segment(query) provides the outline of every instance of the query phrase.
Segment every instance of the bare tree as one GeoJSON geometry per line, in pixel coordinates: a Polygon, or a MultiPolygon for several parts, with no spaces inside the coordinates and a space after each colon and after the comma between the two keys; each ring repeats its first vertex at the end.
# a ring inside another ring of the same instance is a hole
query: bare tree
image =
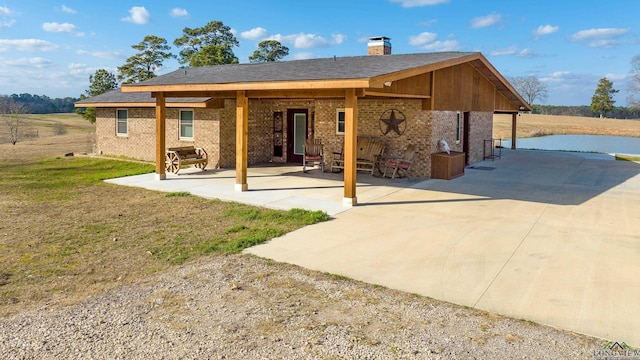
{"type": "Polygon", "coordinates": [[[536,76],[531,75],[529,76],[517,76],[508,78],[509,81],[514,87],[524,98],[528,104],[533,105],[533,102],[537,99],[543,102],[547,99],[548,93],[546,84],[540,81],[536,76]]]}
{"type": "Polygon", "coordinates": [[[0,102],[0,116],[8,128],[9,130],[10,142],[14,145],[18,142],[20,135],[20,131],[25,120],[24,114],[28,114],[28,106],[25,104],[16,102],[12,99],[4,96],[0,102]]]}
{"type": "Polygon", "coordinates": [[[631,63],[632,67],[631,76],[629,83],[629,95],[627,100],[630,108],[636,109],[640,109],[640,55],[637,55],[632,58],[631,63]]]}

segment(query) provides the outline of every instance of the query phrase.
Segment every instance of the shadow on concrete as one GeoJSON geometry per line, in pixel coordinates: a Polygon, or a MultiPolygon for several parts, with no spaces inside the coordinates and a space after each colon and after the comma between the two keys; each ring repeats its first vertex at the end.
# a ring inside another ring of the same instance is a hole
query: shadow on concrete
{"type": "MultiPolygon", "coordinates": [[[[620,186],[625,187],[638,188],[638,183],[628,183],[628,181],[640,174],[640,164],[626,161],[615,161],[613,156],[596,156],[588,154],[549,151],[505,150],[501,159],[484,161],[465,169],[465,175],[449,181],[432,179],[424,181],[412,186],[412,188],[451,193],[472,195],[495,199],[509,199],[561,205],[576,205],[581,204],[604,192],[620,186]]],[[[379,206],[385,203],[374,203],[379,206]]]]}

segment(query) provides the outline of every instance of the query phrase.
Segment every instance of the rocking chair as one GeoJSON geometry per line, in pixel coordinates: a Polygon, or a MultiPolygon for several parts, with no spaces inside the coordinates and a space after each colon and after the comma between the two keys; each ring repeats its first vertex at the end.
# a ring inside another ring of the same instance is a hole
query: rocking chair
{"type": "Polygon", "coordinates": [[[403,172],[407,177],[410,170],[417,152],[415,145],[409,145],[404,151],[403,156],[400,158],[388,159],[385,164],[385,169],[382,177],[386,177],[387,172],[390,168],[394,168],[390,179],[394,179],[397,174],[400,178],[401,176],[400,172],[403,172]]]}
{"type": "Polygon", "coordinates": [[[322,172],[324,172],[324,157],[323,146],[319,140],[312,141],[309,139],[307,139],[303,147],[303,173],[306,172],[307,163],[310,163],[312,167],[319,163],[322,172]]]}

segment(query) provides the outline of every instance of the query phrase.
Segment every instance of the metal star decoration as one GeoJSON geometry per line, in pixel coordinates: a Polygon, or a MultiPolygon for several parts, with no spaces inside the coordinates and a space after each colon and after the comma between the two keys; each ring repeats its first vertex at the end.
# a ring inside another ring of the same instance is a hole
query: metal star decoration
{"type": "Polygon", "coordinates": [[[384,118],[384,116],[389,110],[386,111],[380,119],[381,132],[385,135],[388,135],[392,130],[398,135],[396,136],[401,136],[404,132],[404,128],[406,127],[404,114],[399,111],[400,117],[396,116],[395,109],[392,109],[388,118],[384,118]],[[383,130],[383,124],[387,126],[383,130]]]}

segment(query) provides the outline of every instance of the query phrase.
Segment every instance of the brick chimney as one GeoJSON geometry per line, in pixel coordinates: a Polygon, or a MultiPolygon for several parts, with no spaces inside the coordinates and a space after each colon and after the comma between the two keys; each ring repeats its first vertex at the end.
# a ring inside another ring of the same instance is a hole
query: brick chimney
{"type": "Polygon", "coordinates": [[[373,37],[369,38],[368,47],[368,55],[391,55],[391,45],[390,38],[382,36],[377,37],[373,37]]]}

